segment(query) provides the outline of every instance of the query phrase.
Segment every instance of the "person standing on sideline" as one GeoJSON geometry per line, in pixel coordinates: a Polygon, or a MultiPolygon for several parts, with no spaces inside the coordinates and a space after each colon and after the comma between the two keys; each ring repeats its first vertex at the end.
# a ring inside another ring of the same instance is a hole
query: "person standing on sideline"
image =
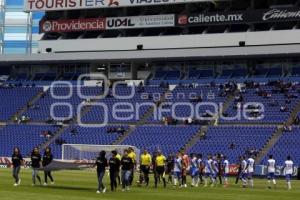
{"type": "MultiPolygon", "coordinates": [[[[42,164],[44,168],[50,164],[53,160],[53,156],[51,150],[50,146],[49,148],[48,146],[45,150],[43,157],[43,159],[42,164]]],[[[52,185],[54,184],[54,180],[51,174],[51,171],[49,170],[44,170],[44,186],[47,186],[48,182],[48,178],[49,176],[52,185]]]]}
{"type": "Polygon", "coordinates": [[[112,192],[116,190],[117,186],[117,182],[116,180],[119,175],[120,164],[120,160],[116,157],[117,155],[117,151],[112,151],[112,156],[109,160],[109,166],[110,182],[111,190],[112,192]]]}
{"type": "Polygon", "coordinates": [[[121,171],[122,187],[122,191],[125,191],[125,188],[128,192],[130,189],[130,182],[131,172],[134,164],[132,159],[128,156],[128,150],[124,150],[124,152],[123,156],[121,160],[121,164],[122,168],[121,167],[122,173],[121,171]]]}
{"type": "Polygon", "coordinates": [[[106,153],[105,151],[101,151],[96,159],[96,163],[95,164],[97,167],[97,175],[98,185],[97,194],[102,193],[100,192],[105,193],[106,191],[106,189],[103,183],[103,179],[105,174],[106,168],[108,165],[108,163],[106,157],[106,153]]]}
{"type": "Polygon", "coordinates": [[[33,187],[36,183],[36,180],[37,178],[41,186],[42,182],[41,184],[41,179],[39,175],[39,171],[38,171],[41,166],[42,166],[41,163],[41,155],[38,148],[36,147],[35,147],[32,152],[31,157],[31,166],[33,171],[32,174],[32,185],[33,187]]]}
{"type": "Polygon", "coordinates": [[[21,178],[20,180],[19,175],[21,167],[24,163],[23,158],[21,154],[20,149],[17,147],[15,147],[13,151],[12,158],[13,173],[13,177],[15,180],[14,186],[19,186],[21,182],[21,178]]]}

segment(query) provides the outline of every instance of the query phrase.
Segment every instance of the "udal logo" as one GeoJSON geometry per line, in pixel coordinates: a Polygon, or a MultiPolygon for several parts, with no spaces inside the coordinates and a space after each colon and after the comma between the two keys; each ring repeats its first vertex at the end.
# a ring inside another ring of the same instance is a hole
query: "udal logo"
{"type": "Polygon", "coordinates": [[[45,21],[43,25],[43,30],[46,32],[48,32],[52,30],[52,23],[49,21],[45,21]]]}
{"type": "Polygon", "coordinates": [[[188,17],[185,15],[180,15],[178,18],[178,24],[182,25],[186,25],[188,22],[188,17]]]}

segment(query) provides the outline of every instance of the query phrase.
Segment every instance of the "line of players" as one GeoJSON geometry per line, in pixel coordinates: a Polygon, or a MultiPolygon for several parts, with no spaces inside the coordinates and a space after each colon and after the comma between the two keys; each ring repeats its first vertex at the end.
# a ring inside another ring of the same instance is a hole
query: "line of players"
{"type": "MultiPolygon", "coordinates": [[[[175,157],[171,156],[167,158],[163,155],[161,151],[157,151],[152,157],[145,149],[140,158],[140,176],[138,182],[140,186],[144,183],[149,187],[149,177],[151,166],[153,170],[155,186],[156,188],[159,182],[163,182],[165,188],[167,182],[173,182],[174,186],[187,187],[187,176],[190,175],[192,179],[191,186],[196,187],[203,183],[206,188],[209,183],[211,187],[217,186],[217,178],[224,187],[228,187],[229,183],[228,179],[229,171],[229,162],[227,158],[221,154],[209,155],[204,159],[201,154],[191,154],[190,157],[183,152],[177,153],[175,157]],[[166,176],[168,176],[168,180],[166,182],[166,176]]],[[[117,187],[117,179],[122,186],[122,191],[130,190],[134,176],[134,171],[136,164],[136,155],[133,148],[125,149],[122,156],[116,151],[111,151],[112,155],[108,161],[104,150],[100,152],[93,166],[97,166],[97,170],[98,188],[97,193],[105,192],[106,189],[103,183],[103,179],[107,168],[109,168],[110,182],[111,190],[115,191],[117,187]],[[121,178],[120,175],[120,168],[121,170],[121,178]]],[[[38,148],[34,148],[31,154],[32,180],[32,185],[36,185],[36,178],[42,185],[39,173],[39,169],[46,166],[52,162],[53,158],[50,148],[46,148],[43,157],[40,155],[38,148]]],[[[243,155],[240,158],[239,172],[236,181],[236,185],[241,179],[243,187],[254,187],[254,182],[253,178],[255,162],[254,157],[245,158],[243,155]]],[[[19,148],[15,148],[12,156],[13,170],[13,176],[15,180],[14,186],[20,185],[21,181],[19,177],[20,170],[23,163],[23,158],[19,148]]],[[[271,188],[273,182],[275,189],[277,184],[275,178],[276,162],[271,154],[267,162],[268,188],[271,188]]],[[[287,188],[291,190],[291,179],[293,172],[293,162],[290,156],[288,156],[283,169],[286,175],[287,188]]],[[[44,171],[44,185],[47,185],[47,179],[50,178],[51,184],[55,184],[50,171],[44,171]]]]}
{"type": "MultiPolygon", "coordinates": [[[[209,183],[211,187],[216,186],[219,178],[219,183],[225,187],[225,188],[229,186],[228,178],[230,169],[227,157],[221,154],[209,155],[204,159],[201,154],[191,154],[190,157],[183,152],[177,153],[175,157],[171,156],[166,158],[158,151],[158,157],[154,156],[154,162],[152,162],[153,169],[155,180],[155,187],[157,187],[157,180],[162,179],[165,187],[166,187],[165,176],[168,175],[168,182],[173,182],[174,186],[187,187],[187,175],[190,175],[192,180],[191,185],[193,187],[197,187],[202,183],[206,188],[209,183]],[[160,161],[164,159],[164,164],[160,161]]],[[[246,188],[248,186],[252,188],[254,187],[254,176],[255,163],[254,156],[247,157],[241,155],[240,159],[239,170],[236,180],[236,185],[240,179],[242,182],[242,187],[246,188]]],[[[151,155],[145,150],[141,156],[140,177],[139,185],[145,180],[147,187],[149,183],[149,175],[151,164],[151,155]]],[[[272,189],[272,182],[275,189],[277,184],[275,175],[276,169],[276,162],[272,155],[269,155],[269,159],[267,161],[267,170],[268,188],[272,189]]],[[[291,180],[294,168],[293,163],[290,156],[288,156],[284,166],[283,171],[286,176],[287,189],[291,190],[291,180]]]]}

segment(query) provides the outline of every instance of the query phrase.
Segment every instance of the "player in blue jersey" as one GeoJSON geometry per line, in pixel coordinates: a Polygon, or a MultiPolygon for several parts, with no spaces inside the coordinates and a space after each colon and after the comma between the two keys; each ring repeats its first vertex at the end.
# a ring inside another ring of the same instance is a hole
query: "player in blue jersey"
{"type": "Polygon", "coordinates": [[[191,161],[190,174],[192,179],[192,183],[191,186],[194,187],[198,187],[199,183],[199,166],[198,159],[196,155],[197,154],[192,154],[191,157],[192,158],[191,161]]]}
{"type": "Polygon", "coordinates": [[[268,188],[271,189],[271,180],[273,183],[275,189],[276,187],[276,183],[277,185],[275,177],[276,163],[275,159],[273,159],[273,155],[269,155],[269,159],[267,161],[267,174],[268,184],[268,188]]]}
{"type": "Polygon", "coordinates": [[[226,156],[223,156],[222,163],[223,178],[224,182],[224,187],[228,187],[229,183],[228,181],[229,169],[229,162],[226,156]]]}
{"type": "Polygon", "coordinates": [[[174,159],[174,167],[173,171],[174,175],[174,184],[175,188],[177,186],[177,182],[178,182],[180,187],[182,187],[181,182],[182,184],[182,159],[182,155],[181,153],[177,153],[176,157],[174,159]]]}

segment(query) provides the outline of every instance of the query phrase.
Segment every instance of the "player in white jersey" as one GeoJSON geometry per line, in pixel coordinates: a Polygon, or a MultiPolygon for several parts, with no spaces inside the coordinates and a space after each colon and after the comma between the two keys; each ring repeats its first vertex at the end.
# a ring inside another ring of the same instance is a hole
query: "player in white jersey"
{"type": "Polygon", "coordinates": [[[252,188],[254,187],[254,183],[253,179],[254,169],[255,161],[253,156],[249,158],[248,157],[247,164],[247,168],[246,166],[247,172],[247,177],[250,184],[251,189],[252,188]]]}
{"type": "Polygon", "coordinates": [[[224,156],[222,161],[223,177],[224,183],[224,187],[228,187],[228,183],[229,185],[228,181],[229,167],[229,161],[228,161],[226,156],[224,156]]]}
{"type": "Polygon", "coordinates": [[[212,177],[214,176],[213,163],[212,157],[209,155],[208,154],[207,160],[205,162],[205,169],[204,167],[205,175],[205,183],[204,187],[207,187],[208,183],[208,179],[211,179],[212,185],[213,187],[215,179],[212,177]]]}
{"type": "Polygon", "coordinates": [[[243,183],[243,187],[246,187],[247,185],[247,161],[246,161],[244,156],[242,156],[241,159],[241,168],[240,179],[241,179],[243,183]]]}
{"type": "Polygon", "coordinates": [[[277,185],[275,177],[276,164],[276,162],[273,158],[273,155],[269,155],[269,159],[267,161],[267,174],[268,184],[268,188],[271,189],[271,181],[272,181],[275,188],[276,188],[276,183],[277,185]]]}
{"type": "Polygon", "coordinates": [[[292,161],[290,156],[288,156],[286,162],[285,160],[284,170],[286,177],[287,187],[289,191],[292,187],[291,186],[291,180],[293,172],[293,163],[294,165],[293,161],[292,161]]]}
{"type": "Polygon", "coordinates": [[[198,187],[199,177],[199,168],[198,159],[196,155],[197,154],[193,154],[191,155],[192,161],[191,159],[190,174],[192,179],[192,183],[191,186],[194,187],[198,187]]]}
{"type": "Polygon", "coordinates": [[[174,175],[174,186],[177,186],[177,181],[181,187],[182,170],[182,157],[181,153],[177,153],[177,154],[174,160],[174,167],[173,171],[174,175]]]}

